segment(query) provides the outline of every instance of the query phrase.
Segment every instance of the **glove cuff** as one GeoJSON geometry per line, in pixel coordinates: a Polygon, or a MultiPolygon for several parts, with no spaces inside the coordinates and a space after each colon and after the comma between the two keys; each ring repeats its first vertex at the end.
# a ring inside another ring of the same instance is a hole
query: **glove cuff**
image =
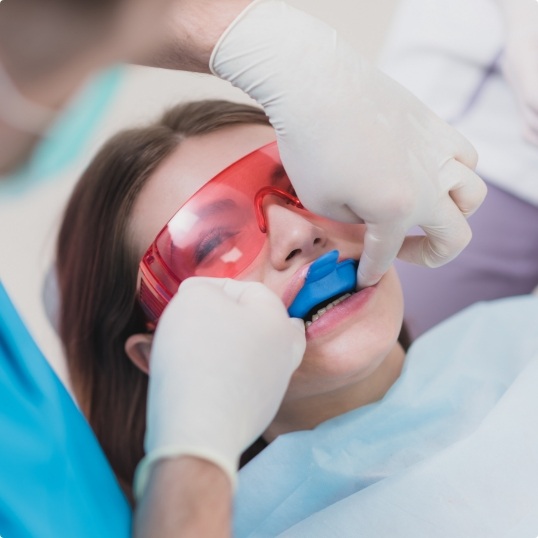
{"type": "Polygon", "coordinates": [[[239,22],[245,18],[247,14],[251,12],[259,4],[267,2],[272,0],[253,0],[230,24],[223,33],[218,40],[214,47],[210,57],[209,64],[209,68],[212,74],[218,77],[221,77],[214,68],[215,59],[222,44],[229,34],[239,22]]]}
{"type": "Polygon", "coordinates": [[[144,492],[148,482],[152,466],[157,462],[166,459],[176,458],[182,456],[191,456],[212,462],[226,473],[229,478],[234,492],[236,487],[238,462],[233,461],[219,453],[214,451],[186,445],[187,446],[166,446],[155,450],[149,453],[141,460],[136,469],[134,480],[134,494],[136,501],[140,500],[144,492]]]}

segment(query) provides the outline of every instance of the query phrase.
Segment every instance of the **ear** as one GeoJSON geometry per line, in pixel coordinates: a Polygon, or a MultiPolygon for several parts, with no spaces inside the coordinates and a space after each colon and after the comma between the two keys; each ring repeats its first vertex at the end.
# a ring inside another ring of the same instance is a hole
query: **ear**
{"type": "Polygon", "coordinates": [[[132,362],[142,371],[147,374],[149,373],[150,363],[150,355],[153,338],[153,334],[144,334],[140,333],[129,336],[125,343],[125,347],[124,348],[126,353],[132,362]]]}

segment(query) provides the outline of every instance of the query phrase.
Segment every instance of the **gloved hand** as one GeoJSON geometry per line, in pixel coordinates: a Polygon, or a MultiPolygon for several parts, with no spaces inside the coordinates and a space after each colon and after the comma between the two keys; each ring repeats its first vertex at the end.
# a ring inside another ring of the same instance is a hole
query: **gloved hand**
{"type": "Polygon", "coordinates": [[[146,456],[138,466],[135,481],[135,495],[140,498],[145,487],[151,465],[161,458],[189,455],[210,460],[225,470],[234,482],[240,455],[265,429],[277,412],[291,376],[302,360],[306,344],[303,321],[289,317],[281,300],[262,284],[224,279],[192,278],[183,282],[178,293],[166,308],[158,324],[151,353],[145,446],[146,456]]]}
{"type": "Polygon", "coordinates": [[[506,34],[504,52],[501,63],[504,76],[514,92],[523,116],[524,126],[523,135],[525,139],[538,146],[538,4],[536,0],[498,0],[504,17],[506,34]]]}
{"type": "Polygon", "coordinates": [[[221,37],[213,52],[209,67],[215,74],[243,90],[263,106],[276,130],[279,148],[284,165],[303,204],[310,210],[336,220],[367,223],[365,245],[359,268],[359,284],[363,286],[375,284],[387,270],[397,255],[402,259],[429,266],[439,266],[453,259],[469,242],[472,234],[465,218],[477,209],[486,194],[485,183],[473,172],[478,158],[473,147],[462,135],[442,121],[405,89],[361,58],[325,24],[277,0],[257,0],[247,7],[221,37]],[[417,224],[427,233],[426,237],[405,237],[408,230],[417,224]]]}

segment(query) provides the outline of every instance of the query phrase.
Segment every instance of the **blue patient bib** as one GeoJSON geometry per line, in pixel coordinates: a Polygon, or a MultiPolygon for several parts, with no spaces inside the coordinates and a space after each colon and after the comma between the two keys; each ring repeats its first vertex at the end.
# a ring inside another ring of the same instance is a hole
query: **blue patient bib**
{"type": "Polygon", "coordinates": [[[59,379],[48,364],[19,317],[4,289],[0,283],[0,537],[8,538],[128,538],[131,532],[131,510],[90,427],[59,379]]]}

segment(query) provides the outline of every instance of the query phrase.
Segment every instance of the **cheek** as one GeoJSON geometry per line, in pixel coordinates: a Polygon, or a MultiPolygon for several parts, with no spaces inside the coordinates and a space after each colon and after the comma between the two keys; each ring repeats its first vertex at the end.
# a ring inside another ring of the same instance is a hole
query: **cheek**
{"type": "Polygon", "coordinates": [[[267,241],[249,266],[239,275],[234,279],[242,281],[250,281],[261,282],[281,298],[289,277],[271,269],[269,260],[270,248],[267,241]]]}

